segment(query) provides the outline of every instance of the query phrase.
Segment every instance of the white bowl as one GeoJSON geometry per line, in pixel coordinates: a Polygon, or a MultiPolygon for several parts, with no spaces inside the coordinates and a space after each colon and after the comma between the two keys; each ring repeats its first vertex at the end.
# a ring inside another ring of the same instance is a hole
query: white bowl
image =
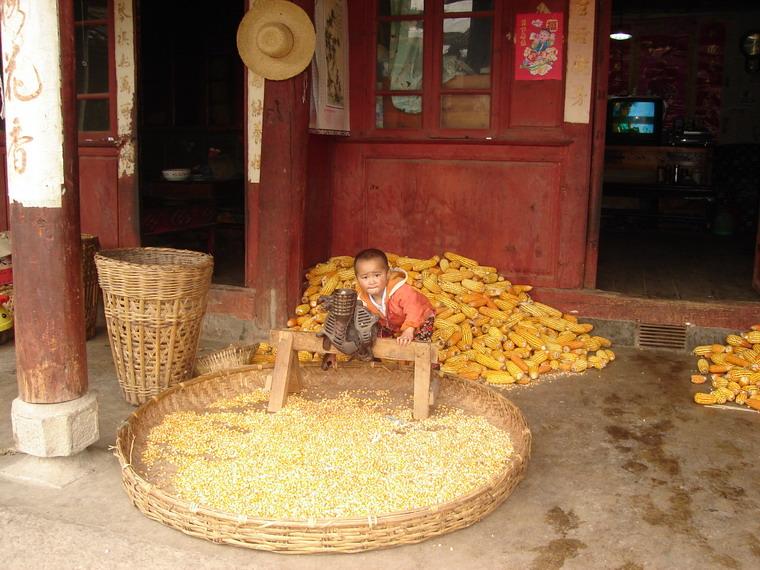
{"type": "Polygon", "coordinates": [[[190,177],[191,173],[191,169],[181,168],[183,169],[170,169],[162,170],[162,175],[165,180],[170,181],[182,181],[186,180],[190,177]]]}

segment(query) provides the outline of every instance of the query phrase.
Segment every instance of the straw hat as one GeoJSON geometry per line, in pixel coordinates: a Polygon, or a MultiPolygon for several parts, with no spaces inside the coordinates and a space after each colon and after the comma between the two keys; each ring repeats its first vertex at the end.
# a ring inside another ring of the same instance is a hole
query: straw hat
{"type": "Polygon", "coordinates": [[[242,60],[248,68],[267,79],[280,80],[292,77],[304,70],[310,64],[315,48],[315,31],[309,16],[299,6],[284,0],[259,0],[244,16],[237,30],[237,47],[242,60]]]}

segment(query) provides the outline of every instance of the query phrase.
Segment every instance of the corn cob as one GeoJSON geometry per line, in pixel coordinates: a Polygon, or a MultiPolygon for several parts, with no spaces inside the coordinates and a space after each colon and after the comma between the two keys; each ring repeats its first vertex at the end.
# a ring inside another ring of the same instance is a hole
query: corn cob
{"type": "Polygon", "coordinates": [[[451,270],[444,272],[438,276],[439,281],[452,283],[457,282],[461,282],[467,276],[464,272],[457,270],[451,270]]]}
{"type": "Polygon", "coordinates": [[[515,382],[516,380],[512,375],[505,371],[486,370],[482,373],[484,378],[488,383],[497,384],[510,384],[515,382]]]}
{"type": "Polygon", "coordinates": [[[475,361],[484,366],[493,370],[503,370],[505,365],[492,357],[485,354],[479,353],[475,353],[475,361]]]}
{"type": "Polygon", "coordinates": [[[461,265],[467,267],[475,267],[479,265],[477,261],[452,252],[444,252],[444,256],[448,259],[453,262],[457,262],[461,265]]]}
{"type": "Polygon", "coordinates": [[[701,384],[705,383],[707,379],[706,376],[702,375],[692,375],[691,378],[691,382],[695,384],[701,384]]]}
{"type": "Polygon", "coordinates": [[[459,309],[467,318],[472,319],[476,318],[480,314],[477,309],[464,304],[460,304],[459,309]]]}
{"type": "Polygon", "coordinates": [[[528,314],[535,317],[541,317],[546,316],[541,310],[536,307],[534,303],[530,302],[523,302],[518,305],[519,309],[528,314]]]}
{"type": "Polygon", "coordinates": [[[496,318],[504,320],[505,322],[509,319],[509,315],[504,312],[497,309],[493,309],[485,306],[479,308],[478,311],[482,314],[491,318],[496,318]]]}
{"type": "Polygon", "coordinates": [[[467,289],[474,292],[478,292],[482,293],[485,288],[484,283],[470,279],[462,279],[461,285],[467,289]]]}
{"type": "Polygon", "coordinates": [[[562,316],[562,312],[548,305],[538,302],[534,302],[534,306],[542,311],[546,315],[550,317],[561,318],[562,316]]]}
{"type": "Polygon", "coordinates": [[[415,271],[420,271],[431,268],[436,266],[440,260],[440,256],[435,255],[429,259],[423,260],[419,260],[413,264],[412,269],[415,271]]]}
{"type": "Polygon", "coordinates": [[[707,374],[709,371],[709,362],[705,359],[704,358],[700,358],[697,363],[698,371],[699,369],[700,374],[707,374]]]}
{"type": "Polygon", "coordinates": [[[305,304],[298,305],[295,310],[295,314],[298,316],[302,316],[306,314],[311,310],[311,306],[307,303],[303,303],[305,304]]]}
{"type": "Polygon", "coordinates": [[[736,404],[743,405],[745,404],[748,398],[748,395],[746,391],[740,391],[736,396],[735,400],[734,400],[736,404]]]}
{"type": "Polygon", "coordinates": [[[587,360],[579,358],[572,363],[571,367],[571,371],[578,373],[583,372],[587,369],[588,365],[587,360]]]}
{"type": "Polygon", "coordinates": [[[355,280],[356,276],[353,267],[343,268],[337,271],[337,274],[340,281],[351,281],[355,280]]]}
{"type": "Polygon", "coordinates": [[[723,362],[746,368],[750,367],[750,362],[734,354],[726,354],[723,362]]]}
{"type": "Polygon", "coordinates": [[[461,341],[462,345],[467,347],[471,347],[473,341],[472,330],[470,325],[466,323],[462,323],[460,327],[461,335],[462,336],[461,341]]]}
{"type": "Polygon", "coordinates": [[[306,275],[310,278],[315,277],[335,272],[337,269],[337,264],[334,262],[329,262],[325,263],[319,263],[314,266],[306,275]]]}
{"type": "Polygon", "coordinates": [[[749,343],[754,344],[760,344],[760,330],[751,330],[746,333],[746,339],[749,343]]]}
{"type": "Polygon", "coordinates": [[[509,328],[514,326],[525,318],[525,315],[519,312],[513,312],[504,322],[504,327],[509,328]]]}
{"type": "Polygon", "coordinates": [[[485,345],[492,349],[501,349],[501,341],[493,336],[488,335],[484,335],[483,337],[485,345]]]}
{"type": "Polygon", "coordinates": [[[451,294],[456,295],[460,295],[465,294],[469,291],[459,283],[449,282],[442,280],[439,283],[439,287],[444,291],[451,294]]]}
{"type": "Polygon", "coordinates": [[[746,340],[739,335],[729,334],[726,338],[727,344],[738,347],[751,348],[751,344],[746,340]]]}
{"type": "Polygon", "coordinates": [[[546,346],[541,339],[534,334],[530,333],[525,328],[519,327],[517,333],[524,338],[527,343],[535,350],[545,350],[546,346]]]}
{"type": "Polygon", "coordinates": [[[717,397],[712,393],[703,393],[699,392],[694,395],[694,399],[695,403],[703,405],[713,405],[717,403],[717,397]]]}
{"type": "Polygon", "coordinates": [[[516,306],[516,304],[510,301],[506,301],[498,298],[493,300],[494,305],[495,304],[498,309],[506,313],[510,313],[516,306]]]}
{"type": "Polygon", "coordinates": [[[319,293],[321,297],[322,296],[328,296],[332,294],[337,287],[340,281],[337,272],[327,275],[324,280],[322,287],[319,293]]]}
{"type": "Polygon", "coordinates": [[[351,256],[346,256],[337,256],[331,257],[328,261],[328,263],[332,263],[336,265],[336,267],[343,268],[352,268],[353,270],[354,258],[351,256]]]}
{"type": "Polygon", "coordinates": [[[431,275],[429,275],[422,280],[422,284],[426,289],[432,293],[441,293],[443,290],[439,284],[438,286],[438,281],[431,275]]]}
{"type": "Polygon", "coordinates": [[[434,299],[443,305],[456,311],[459,309],[459,304],[454,300],[449,297],[444,293],[439,294],[435,294],[434,299]]]}
{"type": "Polygon", "coordinates": [[[593,325],[586,323],[579,323],[575,324],[571,323],[569,327],[570,331],[581,334],[590,332],[593,328],[593,325]]]}
{"type": "Polygon", "coordinates": [[[540,318],[541,324],[551,329],[559,332],[566,331],[570,324],[563,319],[549,316],[544,316],[540,318]]]}
{"type": "Polygon", "coordinates": [[[513,362],[509,360],[505,362],[505,366],[508,373],[517,380],[520,380],[524,375],[523,370],[513,362]]]}

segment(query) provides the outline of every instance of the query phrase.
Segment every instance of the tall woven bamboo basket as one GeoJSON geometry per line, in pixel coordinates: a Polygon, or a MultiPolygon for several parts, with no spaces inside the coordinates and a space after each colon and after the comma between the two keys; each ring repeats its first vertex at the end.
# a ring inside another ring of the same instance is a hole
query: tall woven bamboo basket
{"type": "Polygon", "coordinates": [[[140,404],[169,387],[190,377],[193,371],[202,319],[206,309],[207,297],[213,271],[213,258],[209,255],[192,251],[163,248],[131,248],[101,251],[95,255],[98,277],[104,300],[104,310],[112,353],[120,386],[126,400],[133,404],[140,404]]]}
{"type": "MultiPolygon", "coordinates": [[[[161,474],[148,469],[142,459],[150,431],[172,413],[183,411],[203,413],[207,406],[221,398],[232,398],[263,386],[271,372],[259,364],[208,374],[176,385],[137,409],[118,429],[115,452],[121,466],[122,483],[133,504],[148,517],[192,536],[223,544],[290,554],[329,553],[351,553],[415,543],[474,524],[497,508],[512,492],[525,475],[530,454],[531,434],[523,414],[512,402],[485,386],[454,377],[442,376],[437,404],[460,408],[469,414],[480,415],[509,434],[514,450],[511,461],[480,486],[448,502],[399,512],[374,513],[369,517],[302,520],[258,518],[234,512],[226,512],[180,498],[161,474]]],[[[301,366],[301,379],[306,388],[315,387],[334,394],[349,388],[384,389],[394,393],[410,393],[413,383],[413,370],[395,371],[358,364],[325,373],[316,366],[301,366]]],[[[451,477],[456,477],[456,466],[452,465],[451,477]]]]}
{"type": "Polygon", "coordinates": [[[81,233],[82,255],[82,269],[84,289],[85,311],[85,324],[86,338],[90,339],[95,336],[95,328],[97,317],[99,290],[95,260],[95,254],[99,251],[100,247],[99,240],[97,236],[81,233]]]}

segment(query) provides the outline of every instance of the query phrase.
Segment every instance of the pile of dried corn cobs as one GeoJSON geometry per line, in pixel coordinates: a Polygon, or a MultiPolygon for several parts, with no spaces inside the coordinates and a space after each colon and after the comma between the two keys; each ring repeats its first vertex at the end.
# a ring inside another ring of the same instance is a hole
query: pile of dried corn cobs
{"type": "Polygon", "coordinates": [[[362,517],[407,510],[448,502],[484,486],[512,460],[513,448],[508,433],[489,423],[485,417],[468,415],[458,409],[440,405],[426,420],[412,421],[410,403],[395,406],[387,390],[346,390],[334,398],[306,399],[306,391],[290,397],[287,406],[274,415],[266,412],[267,391],[261,389],[210,404],[203,412],[186,411],[171,413],[150,431],[142,459],[153,481],[166,481],[180,498],[228,512],[271,519],[308,519],[362,517]],[[452,466],[456,466],[456,476],[452,476],[452,466]]]}
{"type": "Polygon", "coordinates": [[[693,351],[699,358],[697,364],[699,374],[692,375],[691,382],[697,384],[702,384],[708,381],[709,373],[712,389],[709,393],[698,392],[694,396],[694,401],[699,404],[708,405],[730,402],[760,410],[760,324],[752,326],[750,330],[740,335],[732,334],[726,336],[726,345],[718,344],[698,346],[693,351]]]}
{"type": "MultiPolygon", "coordinates": [[[[513,284],[498,273],[495,267],[484,266],[472,259],[450,252],[427,259],[417,259],[388,253],[390,265],[407,271],[409,283],[430,299],[437,312],[433,340],[438,346],[442,372],[472,380],[483,379],[493,384],[527,384],[542,374],[554,372],[582,372],[589,368],[603,369],[614,357],[609,339],[591,335],[592,325],[578,322],[577,318],[554,308],[532,300],[528,294],[532,286],[513,284]]],[[[292,319],[287,323],[294,330],[319,331],[326,317],[317,301],[320,296],[332,294],[336,288],[355,288],[355,278],[352,256],[338,256],[309,269],[306,275],[308,285],[292,319]]],[[[252,360],[255,364],[273,362],[272,347],[263,343],[252,360]]],[[[316,360],[320,357],[304,351],[298,355],[302,361],[316,360]]]]}

